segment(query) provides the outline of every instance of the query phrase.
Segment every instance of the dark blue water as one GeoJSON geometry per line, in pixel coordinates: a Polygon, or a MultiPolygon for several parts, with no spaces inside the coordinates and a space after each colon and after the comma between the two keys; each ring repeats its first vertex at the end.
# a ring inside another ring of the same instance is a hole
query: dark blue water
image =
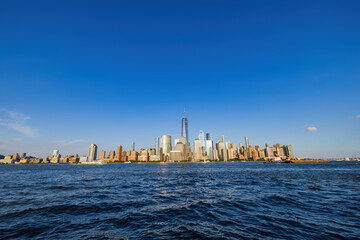
{"type": "Polygon", "coordinates": [[[47,239],[213,239],[240,239],[244,238],[267,239],[353,239],[360,238],[360,164],[287,164],[239,163],[189,163],[187,164],[111,164],[100,166],[60,165],[0,165],[0,239],[24,238],[47,239]]]}

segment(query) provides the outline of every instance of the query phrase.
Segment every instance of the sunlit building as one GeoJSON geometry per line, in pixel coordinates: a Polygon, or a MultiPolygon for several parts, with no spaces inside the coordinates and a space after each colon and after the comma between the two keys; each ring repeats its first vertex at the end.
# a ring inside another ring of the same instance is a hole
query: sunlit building
{"type": "Polygon", "coordinates": [[[172,151],[171,136],[167,135],[163,135],[161,138],[161,148],[163,149],[163,153],[166,154],[170,153],[171,149],[172,151]]]}
{"type": "Polygon", "coordinates": [[[97,154],[97,146],[96,144],[92,144],[89,146],[88,157],[88,161],[92,161],[96,160],[97,154]]]}

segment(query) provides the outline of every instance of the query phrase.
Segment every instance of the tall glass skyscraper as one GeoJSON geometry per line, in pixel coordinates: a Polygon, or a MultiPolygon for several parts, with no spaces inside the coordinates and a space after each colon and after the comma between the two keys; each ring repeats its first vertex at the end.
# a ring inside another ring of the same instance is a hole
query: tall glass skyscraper
{"type": "Polygon", "coordinates": [[[88,162],[96,160],[97,156],[97,145],[95,144],[91,144],[89,147],[89,149],[87,159],[88,162]]]}
{"type": "Polygon", "coordinates": [[[199,132],[199,138],[201,142],[201,147],[203,155],[205,155],[205,150],[206,152],[205,145],[205,138],[204,133],[201,129],[199,132]]]}
{"type": "Polygon", "coordinates": [[[185,109],[184,111],[184,117],[182,119],[182,125],[181,132],[181,136],[184,136],[185,137],[188,144],[189,144],[188,129],[188,120],[185,115],[185,109]]]}
{"type": "Polygon", "coordinates": [[[249,141],[247,136],[245,136],[245,141],[246,149],[248,152],[249,148],[249,141]]]}

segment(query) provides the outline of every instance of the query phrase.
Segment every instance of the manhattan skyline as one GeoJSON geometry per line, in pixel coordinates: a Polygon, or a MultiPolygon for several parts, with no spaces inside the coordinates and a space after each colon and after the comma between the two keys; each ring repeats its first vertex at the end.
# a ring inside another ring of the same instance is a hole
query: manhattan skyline
{"type": "Polygon", "coordinates": [[[50,155],[55,148],[63,153],[86,155],[90,144],[95,143],[108,152],[120,144],[131,150],[131,143],[147,148],[153,147],[155,136],[171,135],[173,139],[180,136],[179,121],[183,116],[184,106],[189,123],[188,132],[191,144],[201,130],[211,134],[214,141],[220,140],[222,135],[232,142],[245,144],[244,136],[259,144],[292,143],[296,157],[347,157],[358,156],[360,151],[360,103],[359,98],[360,80],[360,31],[358,27],[360,3],[355,1],[275,2],[256,1],[252,2],[235,1],[223,2],[171,2],[160,1],[155,4],[143,1],[128,3],[99,2],[77,3],[64,2],[60,3],[16,1],[1,1],[0,6],[0,29],[3,36],[0,40],[0,80],[1,84],[0,105],[0,155],[22,152],[50,155]]]}

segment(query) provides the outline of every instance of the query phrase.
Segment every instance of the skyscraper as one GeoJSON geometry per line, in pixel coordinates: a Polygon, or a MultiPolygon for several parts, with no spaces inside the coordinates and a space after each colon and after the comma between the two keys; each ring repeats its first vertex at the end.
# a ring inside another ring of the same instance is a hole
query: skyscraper
{"type": "Polygon", "coordinates": [[[159,136],[155,137],[155,144],[156,154],[158,154],[159,150],[159,137],[157,137],[159,136]]]}
{"type": "Polygon", "coordinates": [[[171,140],[171,136],[167,135],[163,135],[161,138],[161,147],[163,151],[163,153],[170,153],[170,152],[172,149],[171,140]]]}
{"type": "Polygon", "coordinates": [[[88,161],[92,161],[96,160],[97,154],[97,145],[95,144],[91,144],[89,147],[88,155],[87,157],[88,161]]]}
{"type": "Polygon", "coordinates": [[[292,146],[291,145],[287,145],[286,148],[287,156],[292,157],[294,157],[292,149],[292,146]]]}
{"type": "Polygon", "coordinates": [[[204,133],[201,129],[199,132],[199,138],[201,142],[201,146],[202,154],[205,155],[205,140],[204,133]]]}
{"type": "Polygon", "coordinates": [[[205,145],[207,157],[208,155],[212,161],[213,157],[213,143],[211,133],[206,133],[206,138],[205,145]]]}
{"type": "Polygon", "coordinates": [[[132,142],[132,151],[135,151],[135,142],[132,142]]]}
{"type": "Polygon", "coordinates": [[[53,157],[55,157],[59,154],[59,150],[55,149],[54,151],[53,149],[53,157]]]}
{"type": "Polygon", "coordinates": [[[208,157],[209,155],[210,160],[213,160],[213,141],[211,140],[206,140],[206,152],[208,157]]]}
{"type": "Polygon", "coordinates": [[[105,158],[106,152],[104,150],[100,152],[100,160],[104,160],[105,158]]]}
{"type": "Polygon", "coordinates": [[[184,110],[184,117],[182,119],[182,125],[181,132],[181,136],[184,136],[186,139],[187,143],[189,143],[188,128],[188,120],[185,115],[185,108],[184,110]]]}
{"type": "Polygon", "coordinates": [[[247,136],[245,136],[245,143],[246,149],[248,152],[249,146],[249,141],[247,136]]]}
{"type": "Polygon", "coordinates": [[[201,160],[203,157],[202,151],[201,140],[197,138],[197,139],[194,140],[194,160],[201,160]]]}
{"type": "Polygon", "coordinates": [[[212,140],[212,138],[211,133],[206,133],[206,140],[212,140]]]}
{"type": "Polygon", "coordinates": [[[117,160],[119,160],[120,162],[121,158],[122,151],[122,147],[120,144],[117,149],[117,160]]]}

